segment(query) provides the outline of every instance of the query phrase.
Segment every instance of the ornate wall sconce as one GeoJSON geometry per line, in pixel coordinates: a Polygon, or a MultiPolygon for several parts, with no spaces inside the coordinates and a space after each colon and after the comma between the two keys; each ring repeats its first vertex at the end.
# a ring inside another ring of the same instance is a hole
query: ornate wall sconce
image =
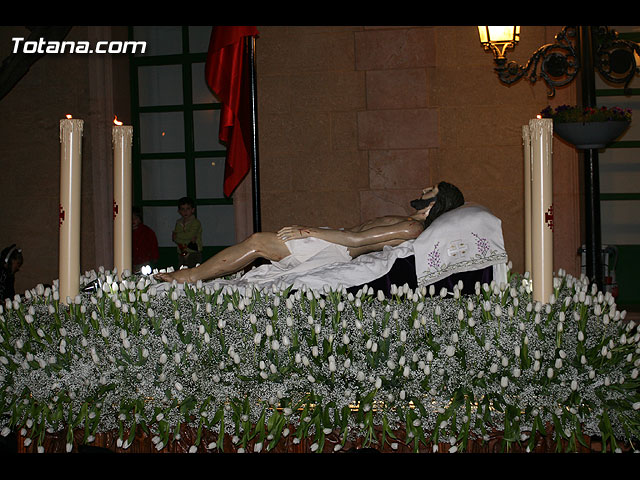
{"type": "MultiPolygon", "coordinates": [[[[581,67],[579,42],[577,38],[577,26],[565,26],[555,37],[555,43],[544,45],[537,49],[524,66],[508,60],[505,51],[516,46],[520,38],[520,26],[501,27],[487,26],[478,26],[480,41],[485,50],[493,52],[496,72],[501,82],[507,85],[514,83],[524,77],[534,84],[540,77],[549,87],[549,96],[554,96],[556,88],[568,84],[575,78],[581,67]]],[[[640,57],[640,48],[637,43],[618,38],[617,32],[605,26],[592,27],[593,37],[593,67],[608,81],[615,84],[624,84],[625,90],[635,74],[640,73],[638,65],[640,57]]]]}

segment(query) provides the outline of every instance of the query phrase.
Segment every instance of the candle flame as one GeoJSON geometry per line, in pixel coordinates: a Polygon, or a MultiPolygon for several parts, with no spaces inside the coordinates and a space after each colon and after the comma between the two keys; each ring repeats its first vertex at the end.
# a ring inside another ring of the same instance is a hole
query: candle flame
{"type": "Polygon", "coordinates": [[[72,115],[70,114],[66,114],[66,118],[69,119],[73,118],[72,117],[72,115]]]}
{"type": "Polygon", "coordinates": [[[117,116],[114,116],[114,121],[112,122],[116,125],[121,125],[124,123],[120,121],[117,118],[117,116]]]}
{"type": "Polygon", "coordinates": [[[541,119],[542,117],[539,113],[537,116],[537,119],[541,119]]]}

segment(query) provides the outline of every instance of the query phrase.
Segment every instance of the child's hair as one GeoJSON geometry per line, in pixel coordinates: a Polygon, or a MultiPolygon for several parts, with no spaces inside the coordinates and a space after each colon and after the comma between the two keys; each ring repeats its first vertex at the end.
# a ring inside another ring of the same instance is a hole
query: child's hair
{"type": "Polygon", "coordinates": [[[180,198],[178,201],[178,207],[179,207],[186,204],[193,208],[195,208],[195,202],[189,197],[185,197],[187,196],[180,198]]]}

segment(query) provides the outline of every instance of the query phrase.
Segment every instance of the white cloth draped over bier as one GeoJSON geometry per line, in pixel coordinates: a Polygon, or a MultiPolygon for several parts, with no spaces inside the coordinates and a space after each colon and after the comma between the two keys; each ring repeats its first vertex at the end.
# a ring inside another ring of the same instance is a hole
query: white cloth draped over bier
{"type": "MultiPolygon", "coordinates": [[[[327,287],[334,290],[366,284],[388,273],[397,259],[414,255],[418,286],[427,286],[456,273],[483,269],[489,266],[493,266],[493,277],[496,282],[506,282],[507,259],[500,220],[484,207],[477,204],[468,203],[441,215],[416,240],[409,240],[395,247],[386,247],[381,251],[361,255],[351,260],[345,247],[314,238],[295,240],[288,244],[292,255],[279,262],[262,265],[237,278],[227,279],[217,279],[203,283],[204,286],[235,286],[241,290],[248,287],[262,289],[269,288],[283,289],[291,286],[295,289],[305,288],[321,292],[327,287]]],[[[157,286],[167,288],[170,284],[164,283],[157,286]]]]}
{"type": "Polygon", "coordinates": [[[477,204],[468,203],[439,217],[412,243],[416,259],[416,272],[419,286],[429,285],[456,273],[478,270],[490,266],[494,267],[493,277],[496,282],[506,282],[506,265],[508,258],[504,245],[501,221],[486,208],[477,204]]]}

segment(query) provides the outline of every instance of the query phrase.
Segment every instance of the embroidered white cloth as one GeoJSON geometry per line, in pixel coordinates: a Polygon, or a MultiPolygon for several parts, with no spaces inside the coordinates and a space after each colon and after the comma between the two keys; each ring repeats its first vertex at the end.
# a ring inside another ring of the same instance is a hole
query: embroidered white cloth
{"type": "MultiPolygon", "coordinates": [[[[389,273],[396,259],[416,255],[416,272],[419,286],[430,285],[454,273],[477,270],[490,266],[494,267],[494,279],[499,282],[506,281],[506,257],[500,220],[483,207],[475,204],[467,204],[442,215],[415,240],[407,241],[396,247],[386,247],[381,251],[369,253],[350,260],[343,247],[327,244],[327,248],[317,248],[323,241],[313,242],[314,254],[300,262],[296,261],[289,262],[285,261],[262,265],[237,278],[211,280],[203,285],[229,285],[243,289],[250,286],[258,289],[271,288],[281,289],[291,286],[295,289],[308,288],[320,292],[326,287],[336,289],[366,284],[389,273]]],[[[168,288],[169,283],[157,285],[161,289],[168,288]]]]}
{"type": "Polygon", "coordinates": [[[413,243],[416,265],[416,272],[419,286],[429,285],[456,273],[478,270],[490,266],[499,267],[494,269],[494,280],[506,283],[506,263],[508,259],[504,244],[501,221],[482,205],[467,203],[438,217],[413,243]]]}

